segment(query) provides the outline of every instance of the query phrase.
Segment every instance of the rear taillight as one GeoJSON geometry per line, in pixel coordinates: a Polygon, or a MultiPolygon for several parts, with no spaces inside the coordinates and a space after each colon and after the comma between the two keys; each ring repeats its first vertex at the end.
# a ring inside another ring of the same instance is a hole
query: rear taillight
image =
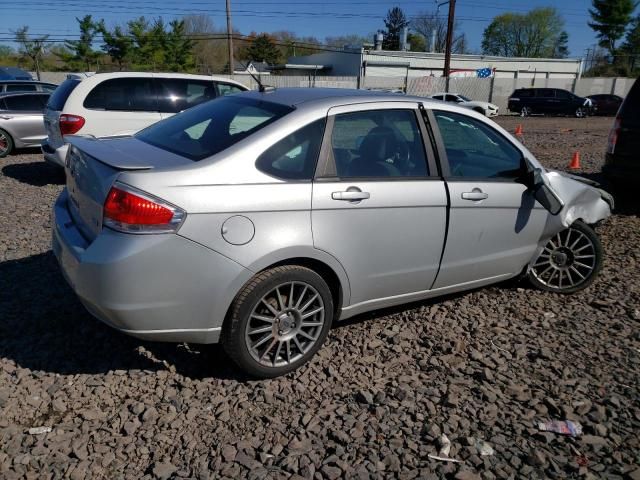
{"type": "Polygon", "coordinates": [[[615,149],[621,127],[621,119],[618,117],[616,117],[614,124],[609,134],[608,138],[608,142],[607,146],[606,153],[613,154],[615,149]]]}
{"type": "Polygon", "coordinates": [[[59,125],[60,131],[62,135],[69,135],[77,133],[85,124],[85,120],[82,116],[67,114],[61,114],[59,118],[59,125]]]}
{"type": "Polygon", "coordinates": [[[128,233],[155,233],[176,232],[186,216],[184,211],[159,199],[121,184],[116,184],[110,190],[105,201],[103,212],[103,225],[116,230],[128,233]]]}

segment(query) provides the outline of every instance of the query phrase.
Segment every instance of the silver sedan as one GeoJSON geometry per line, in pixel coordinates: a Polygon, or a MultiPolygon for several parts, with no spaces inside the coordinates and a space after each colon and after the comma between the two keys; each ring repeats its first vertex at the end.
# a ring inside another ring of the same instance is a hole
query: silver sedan
{"type": "Polygon", "coordinates": [[[613,201],[605,192],[560,173],[545,170],[525,147],[492,121],[466,108],[425,99],[362,91],[323,89],[280,89],[262,92],[248,92],[217,99],[160,122],[131,137],[115,139],[68,137],[71,145],[66,161],[67,185],[54,206],[53,249],[69,282],[91,314],[122,332],[149,340],[207,343],[222,342],[230,357],[243,369],[259,378],[285,374],[309,360],[322,344],[332,323],[367,311],[475,288],[523,275],[537,288],[569,294],[592,284],[602,264],[602,248],[591,226],[609,216],[613,201]]]}
{"type": "Polygon", "coordinates": [[[43,118],[43,111],[51,93],[15,92],[17,93],[0,93],[0,158],[7,156],[16,148],[34,147],[39,146],[41,142],[46,136],[43,118]]]}

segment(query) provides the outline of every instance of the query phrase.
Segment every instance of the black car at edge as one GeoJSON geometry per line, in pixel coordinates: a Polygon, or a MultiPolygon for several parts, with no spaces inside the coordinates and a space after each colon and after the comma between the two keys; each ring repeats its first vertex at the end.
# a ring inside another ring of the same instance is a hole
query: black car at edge
{"type": "Polygon", "coordinates": [[[590,114],[592,104],[590,100],[576,95],[566,90],[555,88],[521,88],[514,91],[508,99],[508,110],[524,116],[536,114],[574,115],[576,117],[581,118],[590,114]]]}
{"type": "Polygon", "coordinates": [[[609,135],[605,158],[605,164],[602,170],[610,185],[622,193],[621,187],[637,185],[640,180],[640,79],[637,79],[619,108],[612,128],[609,135]]]}

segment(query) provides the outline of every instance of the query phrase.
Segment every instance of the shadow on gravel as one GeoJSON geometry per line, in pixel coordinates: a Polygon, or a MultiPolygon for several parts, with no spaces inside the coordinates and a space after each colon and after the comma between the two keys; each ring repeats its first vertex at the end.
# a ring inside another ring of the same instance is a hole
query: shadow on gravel
{"type": "Polygon", "coordinates": [[[88,314],[62,276],[53,253],[48,252],[21,259],[0,263],[0,358],[12,359],[17,366],[31,370],[65,374],[99,374],[114,370],[138,370],[155,371],[173,368],[182,375],[193,378],[217,377],[242,381],[248,380],[234,366],[219,346],[184,345],[144,342],[122,334],[104,325],[88,314]]]}
{"type": "Polygon", "coordinates": [[[64,170],[48,163],[41,161],[42,162],[19,163],[8,165],[2,168],[2,173],[6,176],[27,184],[40,187],[51,184],[59,185],[65,183],[65,177],[64,170]]]}

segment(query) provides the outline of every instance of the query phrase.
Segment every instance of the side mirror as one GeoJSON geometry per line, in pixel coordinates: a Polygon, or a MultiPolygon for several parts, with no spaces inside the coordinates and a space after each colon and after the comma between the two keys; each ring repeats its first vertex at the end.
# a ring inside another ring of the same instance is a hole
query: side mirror
{"type": "Polygon", "coordinates": [[[562,201],[548,183],[543,170],[532,165],[529,161],[525,159],[528,173],[526,184],[532,193],[535,199],[548,211],[553,215],[558,215],[562,209],[564,205],[562,201]]]}

